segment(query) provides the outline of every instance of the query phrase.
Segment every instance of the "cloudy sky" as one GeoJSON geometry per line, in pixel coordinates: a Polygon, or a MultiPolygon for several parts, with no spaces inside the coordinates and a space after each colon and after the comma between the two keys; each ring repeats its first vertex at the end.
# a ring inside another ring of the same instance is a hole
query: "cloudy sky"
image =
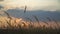
{"type": "Polygon", "coordinates": [[[59,3],[60,5],[60,0],[0,0],[0,5],[3,5],[6,9],[11,8],[17,8],[15,7],[23,8],[26,4],[28,8],[30,10],[50,10],[55,11],[56,10],[60,10],[59,3]]]}

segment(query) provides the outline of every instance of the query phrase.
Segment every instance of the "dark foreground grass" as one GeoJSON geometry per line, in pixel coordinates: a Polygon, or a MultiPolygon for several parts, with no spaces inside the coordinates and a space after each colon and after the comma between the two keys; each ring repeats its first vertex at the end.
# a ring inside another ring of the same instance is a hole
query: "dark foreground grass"
{"type": "Polygon", "coordinates": [[[40,29],[36,28],[38,29],[0,29],[0,34],[60,34],[60,29],[56,30],[58,29],[40,29]]]}

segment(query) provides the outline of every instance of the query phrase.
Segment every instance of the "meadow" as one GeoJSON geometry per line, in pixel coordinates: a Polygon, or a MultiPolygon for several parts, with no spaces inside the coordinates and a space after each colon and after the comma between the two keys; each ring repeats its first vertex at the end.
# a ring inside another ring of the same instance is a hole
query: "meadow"
{"type": "Polygon", "coordinates": [[[50,21],[44,22],[46,21],[39,21],[37,17],[38,16],[33,15],[33,17],[34,17],[36,21],[35,22],[31,22],[33,21],[29,18],[26,18],[30,21],[27,21],[21,18],[17,18],[10,16],[6,11],[2,12],[4,13],[8,16],[1,16],[0,14],[0,33],[4,33],[13,34],[60,34],[60,22],[58,22],[53,19],[55,21],[53,21],[47,16],[46,18],[50,21]]]}

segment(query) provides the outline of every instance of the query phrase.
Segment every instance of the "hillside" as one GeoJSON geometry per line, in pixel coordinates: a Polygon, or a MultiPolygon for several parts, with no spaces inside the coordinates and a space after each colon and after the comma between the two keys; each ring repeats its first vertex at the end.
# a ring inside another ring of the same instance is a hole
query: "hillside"
{"type": "Polygon", "coordinates": [[[15,9],[10,9],[6,11],[12,16],[15,17],[20,18],[20,17],[25,19],[28,18],[32,19],[34,22],[35,20],[33,16],[33,15],[37,16],[40,21],[47,21],[49,20],[45,17],[48,17],[53,21],[54,18],[56,21],[60,21],[60,12],[58,11],[52,11],[54,12],[50,11],[45,11],[41,10],[31,11],[26,11],[26,13],[23,12],[25,11],[17,8],[15,9]]]}

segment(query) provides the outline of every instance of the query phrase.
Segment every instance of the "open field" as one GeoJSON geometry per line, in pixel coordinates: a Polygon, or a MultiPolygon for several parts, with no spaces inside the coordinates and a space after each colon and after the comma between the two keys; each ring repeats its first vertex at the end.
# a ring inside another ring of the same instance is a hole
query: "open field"
{"type": "Polygon", "coordinates": [[[60,34],[60,22],[55,23],[57,22],[54,21],[44,22],[41,21],[37,22],[38,21],[35,22],[25,21],[21,18],[17,18],[11,17],[13,19],[10,20],[9,18],[5,17],[0,17],[0,33],[4,33],[17,34],[40,34],[38,33],[45,34],[60,34]]]}
{"type": "Polygon", "coordinates": [[[3,12],[8,16],[4,16],[0,15],[0,33],[4,33],[13,34],[60,34],[60,22],[57,21],[53,19],[55,21],[52,21],[49,17],[45,17],[49,20],[45,22],[46,21],[39,21],[37,17],[38,16],[33,15],[33,17],[34,17],[36,21],[35,22],[31,22],[33,21],[29,18],[26,18],[30,21],[26,21],[25,19],[20,18],[16,18],[11,16],[6,12],[3,12]]]}
{"type": "Polygon", "coordinates": [[[60,0],[0,0],[0,34],[60,34],[60,0]]]}

